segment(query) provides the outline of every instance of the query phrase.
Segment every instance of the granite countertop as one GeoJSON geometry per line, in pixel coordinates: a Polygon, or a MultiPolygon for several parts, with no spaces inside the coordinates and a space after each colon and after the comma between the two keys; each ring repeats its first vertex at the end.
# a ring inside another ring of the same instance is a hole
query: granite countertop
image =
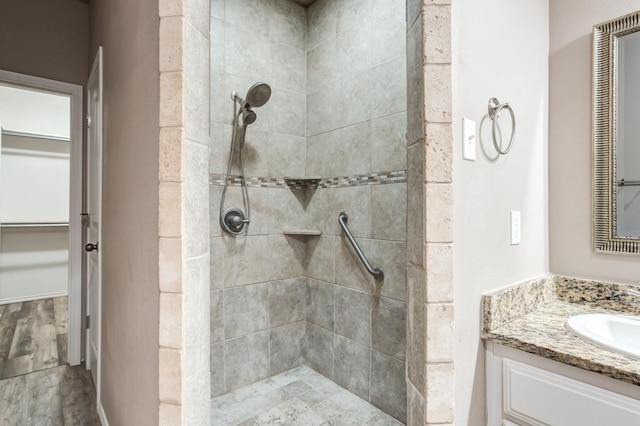
{"type": "Polygon", "coordinates": [[[640,386],[640,360],[606,349],[574,335],[566,329],[565,322],[569,317],[580,314],[595,313],[638,314],[640,303],[627,297],[625,290],[628,286],[606,283],[598,283],[561,277],[548,276],[489,294],[483,296],[484,322],[483,339],[607,376],[619,380],[640,386]]]}

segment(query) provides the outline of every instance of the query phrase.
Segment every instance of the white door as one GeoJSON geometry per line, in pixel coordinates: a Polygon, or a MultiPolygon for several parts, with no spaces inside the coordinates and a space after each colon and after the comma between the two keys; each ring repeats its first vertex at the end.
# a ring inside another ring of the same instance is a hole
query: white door
{"type": "Polygon", "coordinates": [[[86,223],[87,229],[85,247],[87,254],[87,314],[89,318],[89,323],[87,329],[87,367],[91,372],[97,391],[99,402],[100,394],[101,304],[101,202],[102,166],[102,47],[100,47],[92,68],[87,85],[87,212],[86,223]]]}
{"type": "MultiPolygon", "coordinates": [[[[2,147],[2,139],[3,129],[1,121],[0,124],[0,175],[1,177],[2,147]]],[[[0,276],[1,276],[3,265],[3,261],[1,253],[0,255],[0,276]]],[[[0,219],[0,246],[1,248],[2,236],[2,228],[1,217],[0,219]]],[[[0,198],[0,208],[2,201],[1,196],[0,198]]],[[[0,282],[2,282],[2,280],[0,277],[0,282]]]]}

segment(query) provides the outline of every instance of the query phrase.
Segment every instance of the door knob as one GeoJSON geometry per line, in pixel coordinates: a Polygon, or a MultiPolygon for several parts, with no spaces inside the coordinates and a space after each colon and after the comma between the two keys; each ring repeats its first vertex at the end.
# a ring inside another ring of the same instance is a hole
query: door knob
{"type": "Polygon", "coordinates": [[[87,252],[91,252],[95,250],[98,251],[98,243],[94,244],[89,243],[85,245],[85,249],[87,252]]]}

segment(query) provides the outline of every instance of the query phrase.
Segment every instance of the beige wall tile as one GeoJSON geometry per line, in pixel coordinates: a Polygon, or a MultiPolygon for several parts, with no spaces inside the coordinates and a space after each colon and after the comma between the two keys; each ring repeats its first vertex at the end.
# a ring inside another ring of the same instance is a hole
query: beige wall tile
{"type": "Polygon", "coordinates": [[[209,370],[207,367],[186,379],[184,396],[185,400],[183,414],[183,425],[207,425],[211,423],[210,414],[210,383],[209,370]]]}
{"type": "Polygon", "coordinates": [[[337,70],[337,63],[333,59],[336,55],[336,37],[331,37],[307,52],[306,63],[307,87],[307,93],[312,93],[320,90],[336,80],[337,70]]]}
{"type": "Polygon", "coordinates": [[[454,309],[453,304],[438,304],[426,303],[426,310],[427,340],[427,362],[452,362],[454,354],[454,309]]]}
{"type": "Polygon", "coordinates": [[[425,306],[424,302],[425,294],[425,272],[421,267],[409,264],[407,274],[407,289],[408,293],[407,314],[407,372],[408,380],[418,389],[421,394],[424,393],[425,385],[425,361],[426,357],[425,338],[425,306]]]}
{"type": "MultiPolygon", "coordinates": [[[[209,278],[210,274],[209,267],[209,253],[196,258],[186,259],[184,266],[184,287],[186,291],[183,296],[183,310],[184,314],[183,325],[183,343],[187,347],[209,346],[210,340],[210,297],[209,278]]],[[[187,369],[186,372],[191,375],[192,370],[187,369]]],[[[201,359],[200,365],[204,363],[204,359],[201,359]]],[[[190,366],[187,362],[185,366],[190,366]]]]}
{"type": "Polygon", "coordinates": [[[296,278],[304,275],[303,262],[305,251],[305,241],[299,238],[277,234],[270,234],[267,241],[268,265],[268,271],[265,271],[265,278],[272,280],[279,280],[289,278],[296,278]]]}
{"type": "Polygon", "coordinates": [[[183,117],[183,76],[182,72],[164,72],[160,74],[160,106],[159,123],[160,127],[177,127],[182,126],[184,122],[183,117]]]}
{"type": "MultiPolygon", "coordinates": [[[[183,356],[183,365],[182,376],[184,380],[188,382],[193,376],[203,374],[210,375],[210,357],[211,345],[207,343],[202,345],[186,347],[182,350],[183,356]],[[206,368],[206,373],[202,372],[206,368]]],[[[207,338],[207,342],[209,342],[209,338],[207,338]]]]}
{"type": "Polygon", "coordinates": [[[210,67],[212,71],[223,72],[224,70],[224,47],[226,30],[223,21],[212,17],[210,27],[210,35],[209,33],[210,41],[209,45],[210,59],[210,67]]]}
{"type": "Polygon", "coordinates": [[[453,421],[454,409],[455,404],[454,381],[455,377],[453,363],[444,363],[442,364],[427,364],[427,369],[426,380],[427,384],[426,407],[426,419],[427,423],[445,423],[453,421]]]}
{"type": "Polygon", "coordinates": [[[159,340],[160,346],[178,349],[182,347],[182,304],[183,298],[181,294],[165,293],[160,293],[160,299],[159,322],[159,340]]]}
{"type": "Polygon", "coordinates": [[[407,22],[409,27],[411,27],[422,13],[423,5],[423,0],[407,0],[406,4],[407,10],[407,22]]]}
{"type": "Polygon", "coordinates": [[[325,0],[321,1],[317,1],[307,9],[307,18],[308,22],[307,29],[307,47],[312,48],[327,38],[333,36],[337,33],[337,10],[338,4],[337,0],[325,0]]]}
{"type": "Polygon", "coordinates": [[[451,6],[442,6],[436,7],[432,6],[424,8],[424,31],[425,35],[424,39],[425,43],[424,50],[426,58],[426,62],[431,64],[438,63],[451,63],[451,6]]]}
{"type": "Polygon", "coordinates": [[[431,122],[442,123],[451,122],[452,116],[451,72],[450,65],[440,65],[425,65],[424,73],[425,101],[425,118],[427,122],[431,122]]]}
{"type": "Polygon", "coordinates": [[[179,71],[183,70],[183,39],[182,35],[183,27],[183,17],[166,17],[161,19],[159,32],[160,46],[159,52],[160,58],[160,72],[179,71]]]}
{"type": "Polygon", "coordinates": [[[181,405],[177,405],[165,403],[160,403],[159,410],[159,426],[172,426],[181,425],[182,409],[181,405]]]}
{"type": "Polygon", "coordinates": [[[200,256],[208,252],[209,244],[208,238],[210,230],[208,165],[209,150],[208,145],[203,145],[187,140],[184,145],[184,182],[183,186],[184,196],[183,227],[184,231],[183,237],[184,241],[184,255],[188,258],[200,256]]]}
{"type": "Polygon", "coordinates": [[[426,185],[426,215],[427,219],[426,228],[426,238],[427,242],[453,242],[453,189],[451,184],[432,184],[430,183],[426,185]]]}
{"type": "Polygon", "coordinates": [[[371,105],[370,118],[377,118],[400,112],[405,111],[407,107],[407,59],[405,53],[370,69],[368,73],[369,82],[365,88],[364,94],[371,98],[371,105]]]}
{"type": "MultiPolygon", "coordinates": [[[[184,28],[185,44],[186,48],[184,56],[184,100],[185,134],[188,139],[208,146],[209,142],[209,122],[210,118],[209,109],[209,39],[196,29],[189,21],[185,21],[184,28]]],[[[207,21],[207,35],[208,33],[208,19],[207,21]]],[[[196,0],[190,0],[191,4],[196,0]]]]}
{"type": "Polygon", "coordinates": [[[159,17],[177,16],[181,16],[183,13],[183,4],[185,0],[159,0],[159,17]]]}
{"type": "Polygon", "coordinates": [[[410,28],[407,34],[407,145],[410,146],[424,138],[425,132],[424,125],[424,92],[423,47],[422,26],[421,19],[410,28]]]}
{"type": "MultiPolygon", "coordinates": [[[[340,79],[350,74],[364,70],[372,65],[371,61],[373,49],[371,45],[372,37],[372,29],[370,19],[362,19],[356,26],[354,21],[349,23],[349,28],[338,29],[336,40],[336,55],[333,59],[336,63],[336,77],[340,79]]],[[[353,4],[355,2],[341,2],[346,6],[353,4]]]]}
{"type": "Polygon", "coordinates": [[[376,185],[371,185],[372,221],[372,237],[378,239],[385,239],[397,241],[406,241],[407,219],[406,215],[407,207],[407,187],[406,183],[400,183],[398,184],[376,185]]]}
{"type": "Polygon", "coordinates": [[[306,276],[328,282],[335,283],[335,245],[338,244],[338,237],[324,236],[310,238],[306,245],[305,258],[303,264],[305,266],[306,276]]]}
{"type": "MultiPolygon", "coordinates": [[[[339,237],[336,239],[335,254],[335,282],[340,285],[348,287],[362,291],[368,294],[373,294],[375,287],[373,277],[368,273],[351,245],[346,237],[339,237]]],[[[371,256],[373,240],[363,239],[357,238],[356,241],[360,246],[366,256],[371,256]]]]}
{"type": "Polygon", "coordinates": [[[382,171],[403,170],[407,168],[407,146],[406,142],[407,128],[407,116],[406,112],[396,114],[371,121],[371,165],[369,170],[374,171],[382,171]]]}
{"type": "Polygon", "coordinates": [[[182,233],[182,216],[181,212],[182,208],[182,186],[178,183],[160,183],[159,188],[159,237],[181,237],[182,233]]]}
{"type": "Polygon", "coordinates": [[[221,244],[218,250],[220,262],[219,274],[221,278],[222,284],[225,288],[265,281],[264,271],[267,267],[267,236],[238,236],[234,237],[225,235],[220,240],[221,244]]]}
{"type": "Polygon", "coordinates": [[[427,290],[426,300],[431,303],[438,302],[453,302],[454,298],[453,263],[453,245],[449,244],[426,244],[426,255],[427,290]]]}
{"type": "Polygon", "coordinates": [[[368,186],[354,186],[328,189],[329,208],[324,212],[330,225],[328,232],[334,235],[345,236],[338,222],[338,217],[341,212],[346,212],[348,216],[347,225],[353,236],[361,238],[371,238],[372,234],[371,228],[372,224],[371,207],[371,199],[372,187],[368,186]]]}
{"type": "Polygon", "coordinates": [[[372,26],[372,64],[378,64],[390,59],[399,55],[406,56],[406,34],[407,26],[405,20],[405,8],[403,4],[394,7],[388,3],[401,3],[397,0],[383,2],[377,0],[373,2],[379,5],[383,3],[382,10],[375,10],[371,18],[372,26]]]}
{"type": "Polygon", "coordinates": [[[182,400],[181,371],[181,351],[172,349],[160,348],[159,353],[159,395],[161,403],[177,404],[181,404],[182,400]]]}
{"type": "Polygon", "coordinates": [[[182,292],[182,238],[169,238],[161,237],[159,240],[159,286],[161,292],[178,293],[182,292]]]}
{"type": "Polygon", "coordinates": [[[411,146],[408,150],[407,191],[407,257],[408,261],[416,265],[424,266],[425,240],[425,191],[424,176],[425,160],[424,145],[422,142],[411,146]]]}
{"type": "Polygon", "coordinates": [[[306,138],[277,133],[267,133],[268,138],[266,150],[268,158],[268,164],[269,176],[277,178],[281,178],[285,176],[304,176],[305,172],[306,150],[306,138]]]}
{"type": "Polygon", "coordinates": [[[306,96],[306,53],[304,49],[300,48],[295,48],[271,39],[269,45],[270,66],[264,72],[263,80],[265,80],[275,87],[283,88],[306,96]]]}
{"type": "Polygon", "coordinates": [[[426,171],[425,176],[427,182],[451,182],[453,169],[452,164],[453,151],[452,142],[452,130],[450,124],[437,124],[429,123],[426,127],[427,131],[426,142],[427,153],[426,154],[426,171]]]}
{"type": "Polygon", "coordinates": [[[159,141],[160,145],[159,154],[159,180],[162,182],[178,182],[182,180],[182,166],[183,132],[181,128],[177,127],[165,128],[160,128],[160,136],[159,141]]]}
{"type": "MultiPolygon", "coordinates": [[[[268,201],[269,204],[267,214],[271,221],[269,228],[269,232],[274,233],[280,233],[286,230],[292,230],[301,229],[306,225],[305,220],[305,210],[306,198],[303,190],[292,190],[276,188],[272,188],[268,189],[269,196],[268,201]]],[[[252,192],[256,192],[255,189],[251,188],[252,192]]]]}
{"type": "Polygon", "coordinates": [[[209,34],[210,0],[189,0],[185,2],[184,13],[185,19],[207,38],[209,34]]]}
{"type": "Polygon", "coordinates": [[[225,17],[227,21],[236,26],[243,26],[246,28],[250,28],[261,35],[268,35],[269,30],[269,26],[264,23],[268,22],[270,1],[259,0],[257,1],[225,1],[225,17]]]}
{"type": "Polygon", "coordinates": [[[287,0],[274,0],[270,3],[269,24],[269,34],[271,38],[277,41],[299,49],[305,49],[306,33],[306,21],[307,17],[305,8],[287,0]]]}
{"type": "Polygon", "coordinates": [[[407,425],[412,425],[421,426],[425,424],[425,403],[424,396],[415,388],[413,384],[408,383],[407,388],[407,403],[408,413],[407,425]]]}
{"type": "Polygon", "coordinates": [[[407,246],[405,242],[401,242],[381,240],[371,240],[371,252],[364,252],[374,268],[378,267],[382,269],[384,273],[384,278],[383,282],[378,282],[374,280],[371,287],[374,294],[392,298],[397,300],[406,301],[407,286],[406,281],[407,256],[406,251],[407,246]]]}

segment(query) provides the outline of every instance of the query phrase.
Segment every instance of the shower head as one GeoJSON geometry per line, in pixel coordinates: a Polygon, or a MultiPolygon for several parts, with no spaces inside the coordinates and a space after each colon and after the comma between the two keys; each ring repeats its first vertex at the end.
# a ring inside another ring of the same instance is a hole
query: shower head
{"type": "Polygon", "coordinates": [[[242,120],[244,125],[248,125],[253,123],[255,122],[257,117],[255,112],[250,109],[252,108],[248,107],[244,107],[242,110],[243,120],[242,120]]]}
{"type": "Polygon", "coordinates": [[[242,122],[244,126],[246,126],[255,122],[257,117],[255,112],[251,109],[254,107],[261,107],[268,101],[271,95],[271,89],[269,85],[265,83],[255,83],[248,91],[245,99],[241,98],[238,92],[231,92],[231,98],[234,102],[238,102],[242,116],[242,122]]]}
{"type": "Polygon", "coordinates": [[[245,108],[250,107],[260,107],[267,103],[271,95],[271,89],[269,85],[265,83],[256,83],[248,90],[245,101],[245,108]]]}

